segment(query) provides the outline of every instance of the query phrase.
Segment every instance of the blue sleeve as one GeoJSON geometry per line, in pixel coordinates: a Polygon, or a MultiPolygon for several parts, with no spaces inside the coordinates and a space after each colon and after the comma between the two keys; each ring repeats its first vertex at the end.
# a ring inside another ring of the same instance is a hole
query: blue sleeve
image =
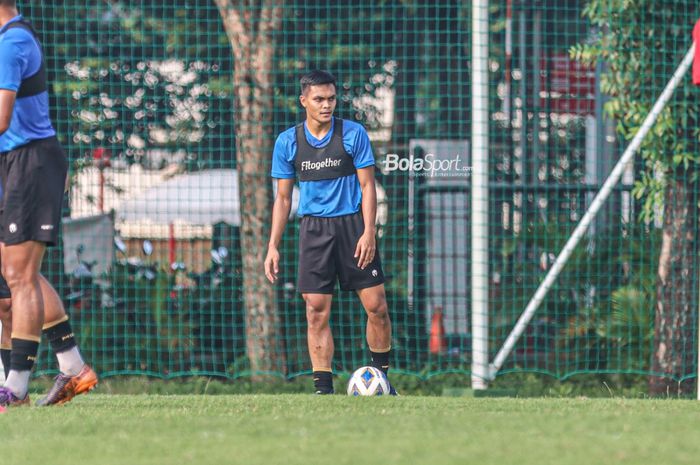
{"type": "Polygon", "coordinates": [[[294,159],[294,155],[292,143],[286,132],[282,132],[277,139],[273,150],[271,176],[274,178],[280,178],[285,179],[294,178],[296,174],[293,161],[294,159]]]}
{"type": "Polygon", "coordinates": [[[18,42],[15,34],[10,35],[7,31],[0,40],[0,89],[10,90],[16,92],[19,88],[22,80],[23,66],[26,67],[26,60],[23,60],[23,54],[18,42]]]}
{"type": "Polygon", "coordinates": [[[365,129],[361,125],[357,125],[357,130],[354,131],[354,136],[352,139],[352,149],[351,153],[353,154],[354,166],[358,169],[370,166],[375,165],[375,161],[369,137],[365,129]]]}

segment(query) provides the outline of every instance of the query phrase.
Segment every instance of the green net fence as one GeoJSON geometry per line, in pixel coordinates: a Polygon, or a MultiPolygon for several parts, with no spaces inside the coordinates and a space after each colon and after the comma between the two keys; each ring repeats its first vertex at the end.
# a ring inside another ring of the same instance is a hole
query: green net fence
{"type": "MultiPolygon", "coordinates": [[[[315,0],[240,2],[234,0],[150,2],[69,0],[56,4],[29,0],[18,5],[42,33],[52,84],[53,121],[73,163],[62,244],[47,256],[45,272],[64,300],[85,355],[103,375],[142,374],[164,377],[203,374],[232,378],[262,374],[292,377],[309,372],[304,303],[296,291],[297,221],[289,221],[283,241],[281,283],[270,287],[262,273],[272,206],[271,154],[276,134],[304,119],[298,100],[299,75],[314,68],[328,69],[338,77],[338,116],[361,122],[369,132],[377,162],[379,192],[378,243],[388,281],[386,286],[393,327],[392,370],[428,377],[442,372],[471,373],[472,356],[470,139],[471,135],[471,2],[363,0],[348,5],[315,0]],[[445,168],[440,172],[406,170],[410,156],[445,168]],[[146,240],[154,251],[143,252],[146,240]]],[[[489,94],[488,353],[492,360],[564,244],[691,44],[691,29],[700,12],[695,1],[495,0],[488,2],[489,94]]],[[[690,382],[696,375],[698,290],[697,269],[697,115],[695,90],[687,76],[623,177],[505,363],[500,373],[532,371],[563,379],[579,373],[633,373],[659,376],[658,383],[690,382]]],[[[331,322],[335,340],[334,370],[349,371],[368,362],[364,312],[355,294],[335,291],[331,322]]],[[[38,372],[55,371],[54,358],[44,346],[38,372]]]]}

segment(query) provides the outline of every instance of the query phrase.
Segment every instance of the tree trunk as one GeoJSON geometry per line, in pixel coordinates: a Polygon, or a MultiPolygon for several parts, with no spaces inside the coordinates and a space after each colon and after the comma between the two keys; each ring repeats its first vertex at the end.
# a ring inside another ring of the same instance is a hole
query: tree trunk
{"type": "Polygon", "coordinates": [[[665,195],[662,247],[659,259],[653,359],[652,364],[652,372],[665,376],[651,376],[649,388],[650,394],[664,396],[691,393],[693,385],[690,380],[679,382],[679,380],[692,374],[694,369],[694,330],[695,326],[694,311],[696,307],[694,287],[695,279],[694,263],[697,220],[696,208],[693,199],[693,191],[689,187],[686,174],[668,180],[665,195]]]}
{"type": "Polygon", "coordinates": [[[263,264],[267,248],[269,215],[272,209],[272,186],[269,176],[270,159],[273,141],[272,126],[273,103],[272,64],[275,50],[274,31],[279,29],[281,21],[281,8],[278,2],[267,0],[255,2],[246,2],[239,0],[216,0],[234,56],[234,115],[237,162],[240,190],[241,226],[240,230],[243,268],[243,292],[246,315],[246,347],[254,380],[260,380],[266,373],[286,373],[286,357],[275,289],[264,277],[263,264]]]}

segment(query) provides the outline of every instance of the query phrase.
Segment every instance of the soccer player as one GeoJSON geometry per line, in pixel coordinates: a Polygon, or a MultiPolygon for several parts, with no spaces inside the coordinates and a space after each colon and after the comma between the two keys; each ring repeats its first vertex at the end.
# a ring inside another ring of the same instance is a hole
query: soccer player
{"type": "Polygon", "coordinates": [[[47,396],[38,401],[38,405],[61,404],[93,388],[97,382],[97,375],[83,360],[61,301],[55,290],[40,273],[45,248],[56,245],[68,163],[49,118],[47,77],[43,54],[36,34],[30,24],[18,13],[15,0],[0,0],[0,178],[4,189],[0,207],[0,250],[2,271],[12,294],[12,322],[10,370],[4,386],[0,388],[0,406],[29,404],[28,382],[37,354],[42,332],[57,355],[60,372],[47,396]]]}
{"type": "Polygon", "coordinates": [[[360,124],[332,116],[336,105],[336,81],[333,75],[316,69],[300,79],[301,90],[300,101],[306,112],[305,121],[281,133],[277,139],[273,152],[271,176],[277,179],[277,191],[272,214],[272,225],[267,255],[264,266],[268,280],[274,283],[278,277],[280,256],[278,248],[290,211],[295,176],[299,178],[300,198],[298,212],[300,219],[297,288],[306,303],[307,339],[312,367],[316,394],[333,394],[332,365],[334,342],[329,323],[332,295],[337,279],[342,290],[355,290],[368,316],[366,334],[372,365],[387,374],[391,344],[391,325],[386,302],[383,271],[376,246],[375,223],[377,205],[374,172],[375,161],[367,133],[360,124]]]}

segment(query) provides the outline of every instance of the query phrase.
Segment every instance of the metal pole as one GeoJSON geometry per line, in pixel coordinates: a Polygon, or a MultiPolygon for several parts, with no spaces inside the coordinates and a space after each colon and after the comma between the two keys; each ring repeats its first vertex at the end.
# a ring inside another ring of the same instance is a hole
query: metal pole
{"type": "Polygon", "coordinates": [[[512,122],[511,110],[512,100],[511,94],[512,84],[512,43],[513,39],[512,34],[512,0],[507,0],[506,7],[505,41],[505,73],[504,77],[505,81],[505,92],[506,94],[504,99],[505,115],[507,126],[510,130],[512,122]]]}
{"type": "MultiPolygon", "coordinates": [[[[542,45],[541,34],[541,25],[542,13],[540,10],[539,4],[535,4],[535,11],[533,15],[533,45],[532,68],[532,78],[533,117],[532,132],[533,136],[532,153],[532,167],[530,177],[526,182],[539,183],[539,172],[540,140],[539,142],[540,120],[541,60],[542,45]]],[[[540,210],[537,196],[535,196],[534,207],[536,212],[540,210]]]]}
{"type": "Polygon", "coordinates": [[[408,258],[407,269],[407,280],[408,294],[407,303],[409,311],[413,313],[415,296],[414,287],[414,267],[415,245],[415,204],[415,180],[412,169],[408,173],[408,226],[408,247],[407,254],[408,258]]]}
{"type": "Polygon", "coordinates": [[[488,0],[472,0],[472,157],[471,247],[472,265],[471,291],[472,301],[472,389],[477,390],[487,389],[489,376],[488,331],[488,208],[489,204],[488,193],[488,140],[489,120],[488,97],[488,47],[489,43],[488,14],[488,0]]]}
{"type": "MultiPolygon", "coordinates": [[[[529,172],[528,141],[528,105],[527,86],[528,78],[527,55],[526,14],[526,6],[522,1],[519,5],[520,9],[519,14],[519,64],[521,77],[520,82],[521,116],[520,141],[521,179],[524,184],[530,182],[529,172]]],[[[527,199],[525,194],[523,194],[521,208],[523,211],[523,224],[527,227],[527,199]]]]}
{"type": "MultiPolygon", "coordinates": [[[[513,0],[507,0],[506,9],[505,40],[505,87],[506,93],[504,101],[506,118],[506,147],[509,160],[509,179],[514,186],[516,180],[516,176],[513,130],[513,99],[512,86],[513,64],[513,0]]],[[[506,221],[511,234],[515,234],[514,222],[515,216],[515,193],[511,193],[510,197],[506,197],[508,207],[508,212],[506,221]]]]}
{"type": "Polygon", "coordinates": [[[625,151],[582,219],[577,226],[544,279],[495,358],[490,367],[491,378],[495,377],[544,298],[573,252],[576,246],[622,176],[626,166],[630,162],[640,146],[643,140],[652,128],[659,115],[670,99],[682,78],[687,72],[693,61],[695,49],[695,43],[690,48],[668,84],[645,119],[643,124],[625,151]]]}

